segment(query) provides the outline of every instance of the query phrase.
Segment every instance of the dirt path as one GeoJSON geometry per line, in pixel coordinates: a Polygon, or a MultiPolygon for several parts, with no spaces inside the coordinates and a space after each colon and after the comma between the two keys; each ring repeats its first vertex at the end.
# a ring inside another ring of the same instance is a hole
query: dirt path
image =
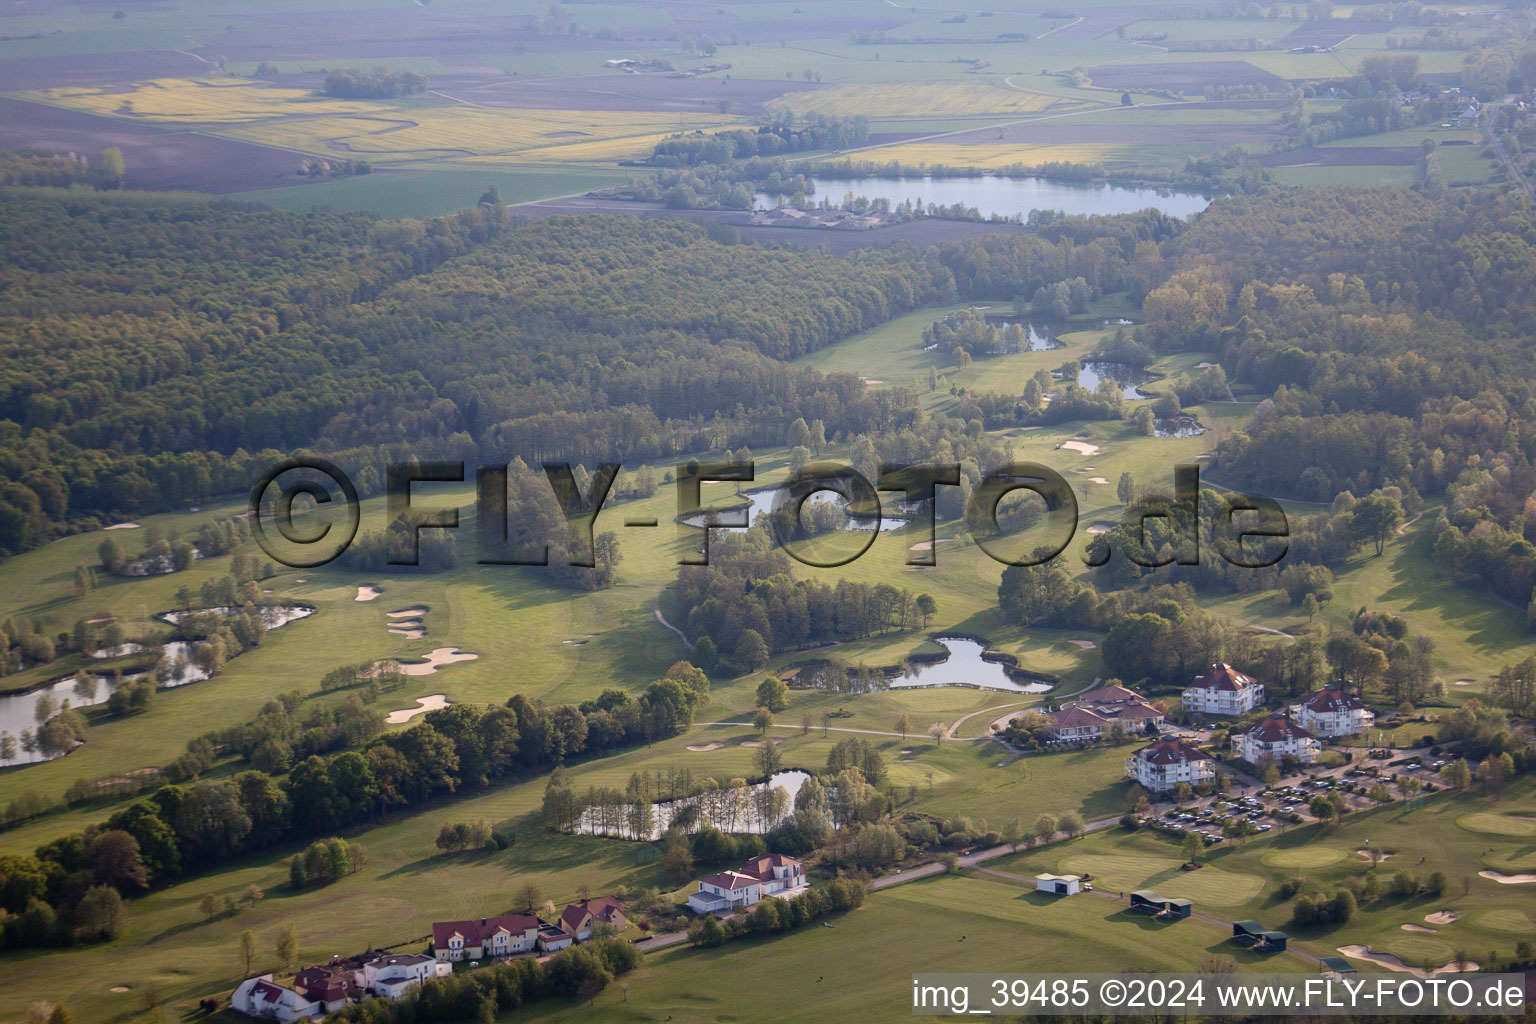
{"type": "Polygon", "coordinates": [[[947,738],[957,739],[956,733],[959,727],[971,718],[989,712],[994,712],[1006,708],[1014,708],[1027,706],[1039,703],[1038,699],[1010,704],[998,705],[978,710],[965,715],[956,720],[949,728],[946,734],[947,738]]]}
{"type": "Polygon", "coordinates": [[[687,650],[692,650],[693,645],[682,631],[670,623],[665,617],[660,609],[656,608],[654,611],[655,618],[666,628],[676,634],[687,650]]]}
{"type": "Polygon", "coordinates": [[[1396,529],[1396,534],[1400,536],[1404,535],[1406,530],[1415,523],[1421,519],[1424,513],[1422,510],[1410,519],[1400,525],[1396,529]]]}

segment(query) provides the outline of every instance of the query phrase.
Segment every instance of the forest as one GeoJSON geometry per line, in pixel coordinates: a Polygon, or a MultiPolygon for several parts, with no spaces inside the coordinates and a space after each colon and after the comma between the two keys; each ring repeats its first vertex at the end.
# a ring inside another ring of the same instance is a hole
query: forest
{"type": "MultiPolygon", "coordinates": [[[[1144,305],[1145,324],[1115,343],[1119,352],[1214,351],[1221,373],[1264,397],[1249,425],[1222,438],[1208,472],[1221,483],[1313,502],[1389,489],[1405,507],[1442,494],[1450,500],[1438,543],[1447,561],[1523,608],[1536,585],[1533,355],[1536,233],[1529,202],[1514,192],[1483,191],[1437,197],[1412,190],[1262,190],[1222,198],[1188,225],[1153,211],[1112,217],[1045,218],[1030,232],[975,237],[922,249],[900,245],[838,255],[751,245],[673,218],[559,217],[524,223],[494,203],[441,220],[389,222],[351,214],[287,214],[214,204],[6,195],[0,235],[10,259],[0,275],[0,552],[23,551],[63,532],[242,490],[272,451],[318,450],[355,467],[364,494],[380,491],[379,464],[388,452],[500,452],[510,460],[632,461],[783,441],[796,421],[819,424],[825,441],[847,443],[863,462],[924,458],[948,442],[975,483],[987,446],[968,428],[1125,416],[1118,398],[1038,379],[1021,394],[969,392],[946,412],[924,411],[907,388],[871,389],[853,374],[824,374],[789,361],[919,307],[970,297],[1012,296],[1020,308],[1070,309],[1114,291],[1144,305]]],[[[958,358],[983,358],[1018,341],[959,319],[934,325],[931,338],[958,358]]],[[[1173,382],[1186,400],[1225,386],[1205,379],[1173,382]]]]}

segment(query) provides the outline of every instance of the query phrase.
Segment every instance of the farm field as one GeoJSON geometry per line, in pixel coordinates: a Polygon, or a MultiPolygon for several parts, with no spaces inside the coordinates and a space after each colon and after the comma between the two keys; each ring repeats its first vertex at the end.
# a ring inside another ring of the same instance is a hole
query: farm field
{"type": "Polygon", "coordinates": [[[899,85],[844,85],[787,95],[777,105],[801,115],[811,113],[839,116],[893,117],[898,116],[917,118],[985,114],[1028,114],[1079,109],[1082,105],[1043,94],[1010,89],[1000,84],[962,83],[907,83],[899,85]]]}

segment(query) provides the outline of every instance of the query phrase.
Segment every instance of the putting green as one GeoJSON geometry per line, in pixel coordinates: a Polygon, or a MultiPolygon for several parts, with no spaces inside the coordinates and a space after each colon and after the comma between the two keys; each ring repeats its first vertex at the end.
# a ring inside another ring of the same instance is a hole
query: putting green
{"type": "Polygon", "coordinates": [[[1274,867],[1313,868],[1325,866],[1341,860],[1345,854],[1340,850],[1323,846],[1308,846],[1289,849],[1272,851],[1264,854],[1261,859],[1263,863],[1274,867]]]}
{"type": "Polygon", "coordinates": [[[1526,912],[1519,909],[1506,907],[1488,911],[1477,918],[1477,923],[1483,927],[1499,931],[1528,934],[1536,929],[1536,924],[1526,912]]]}
{"type": "Polygon", "coordinates": [[[1190,872],[1180,870],[1182,859],[1130,854],[1085,854],[1064,859],[1061,869],[1073,873],[1093,875],[1095,887],[1101,891],[1130,891],[1143,888],[1153,888],[1164,896],[1183,898],[1213,906],[1235,906],[1248,902],[1262,891],[1265,882],[1259,876],[1218,870],[1209,866],[1190,872]]]}
{"type": "Polygon", "coordinates": [[[1536,835],[1536,821],[1487,812],[1476,812],[1464,815],[1456,819],[1458,826],[1469,831],[1510,836],[1523,836],[1536,835]]]}

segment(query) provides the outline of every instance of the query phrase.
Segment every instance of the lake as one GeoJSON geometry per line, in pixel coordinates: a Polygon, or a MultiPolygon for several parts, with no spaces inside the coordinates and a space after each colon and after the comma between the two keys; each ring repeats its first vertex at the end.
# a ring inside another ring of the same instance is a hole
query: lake
{"type": "MultiPolygon", "coordinates": [[[[977,209],[982,216],[1027,216],[1034,210],[1059,210],[1071,215],[1134,213],[1152,207],[1181,219],[1203,211],[1212,200],[1199,192],[1106,182],[1070,182],[1035,177],[1013,178],[998,176],[968,177],[887,177],[877,176],[852,179],[816,178],[814,191],[806,197],[819,202],[822,195],[839,204],[850,191],[856,196],[888,200],[893,209],[909,200],[945,206],[961,203],[977,209]]],[[[756,198],[757,209],[773,209],[778,205],[778,196],[759,192],[756,198]]]]}

